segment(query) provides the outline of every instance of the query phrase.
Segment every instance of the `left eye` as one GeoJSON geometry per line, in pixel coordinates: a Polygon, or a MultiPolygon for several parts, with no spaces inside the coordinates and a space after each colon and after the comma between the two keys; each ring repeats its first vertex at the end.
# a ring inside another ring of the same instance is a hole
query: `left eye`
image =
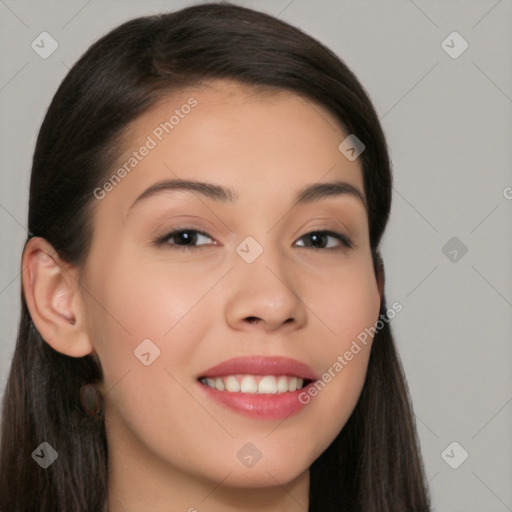
{"type": "Polygon", "coordinates": [[[345,235],[331,231],[322,230],[324,231],[313,231],[302,236],[295,244],[295,246],[317,249],[335,249],[341,246],[348,248],[352,248],[352,243],[345,235]]]}

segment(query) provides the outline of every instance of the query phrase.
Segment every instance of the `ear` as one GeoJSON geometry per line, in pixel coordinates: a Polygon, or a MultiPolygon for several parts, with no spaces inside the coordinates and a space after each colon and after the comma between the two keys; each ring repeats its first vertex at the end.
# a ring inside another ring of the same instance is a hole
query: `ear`
{"type": "Polygon", "coordinates": [[[25,300],[33,322],[43,339],[53,348],[60,353],[73,357],[82,357],[94,351],[85,328],[83,303],[81,299],[77,268],[61,260],[57,253],[45,239],[36,236],[28,241],[23,252],[22,265],[22,284],[25,300]]]}

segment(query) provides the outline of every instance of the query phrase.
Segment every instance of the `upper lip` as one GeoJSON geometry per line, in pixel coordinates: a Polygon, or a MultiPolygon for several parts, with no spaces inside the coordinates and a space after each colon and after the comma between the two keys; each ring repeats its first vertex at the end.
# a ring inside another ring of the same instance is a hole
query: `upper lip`
{"type": "Polygon", "coordinates": [[[240,374],[287,376],[293,376],[308,380],[319,380],[314,371],[306,364],[290,358],[280,356],[276,357],[260,356],[247,356],[233,358],[220,363],[206,370],[198,378],[217,377],[240,374]]]}

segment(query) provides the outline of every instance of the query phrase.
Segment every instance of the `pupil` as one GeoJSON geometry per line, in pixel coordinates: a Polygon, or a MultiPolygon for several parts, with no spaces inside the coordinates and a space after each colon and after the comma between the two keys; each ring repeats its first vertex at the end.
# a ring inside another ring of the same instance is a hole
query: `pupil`
{"type": "Polygon", "coordinates": [[[183,231],[178,234],[178,242],[183,245],[189,245],[193,244],[196,240],[197,236],[194,232],[194,234],[188,231],[183,231]]]}
{"type": "Polygon", "coordinates": [[[324,246],[325,244],[325,235],[323,234],[310,234],[311,238],[312,244],[315,248],[319,248],[319,246],[324,246]]]}

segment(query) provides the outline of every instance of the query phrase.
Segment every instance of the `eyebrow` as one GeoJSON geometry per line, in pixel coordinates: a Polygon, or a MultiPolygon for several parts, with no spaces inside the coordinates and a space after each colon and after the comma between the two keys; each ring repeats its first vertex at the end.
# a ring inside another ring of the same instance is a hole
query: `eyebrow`
{"type": "MultiPolygon", "coordinates": [[[[129,211],[137,204],[145,199],[166,191],[171,191],[175,190],[196,192],[208,198],[225,203],[229,202],[234,203],[238,197],[238,192],[234,189],[221,186],[213,183],[185,180],[176,179],[174,180],[164,180],[156,183],[148,188],[137,197],[128,210],[129,211]]],[[[315,202],[325,198],[344,195],[356,198],[366,207],[366,200],[364,194],[356,187],[344,181],[337,181],[325,183],[316,183],[302,188],[297,194],[293,205],[297,205],[315,202]]]]}

